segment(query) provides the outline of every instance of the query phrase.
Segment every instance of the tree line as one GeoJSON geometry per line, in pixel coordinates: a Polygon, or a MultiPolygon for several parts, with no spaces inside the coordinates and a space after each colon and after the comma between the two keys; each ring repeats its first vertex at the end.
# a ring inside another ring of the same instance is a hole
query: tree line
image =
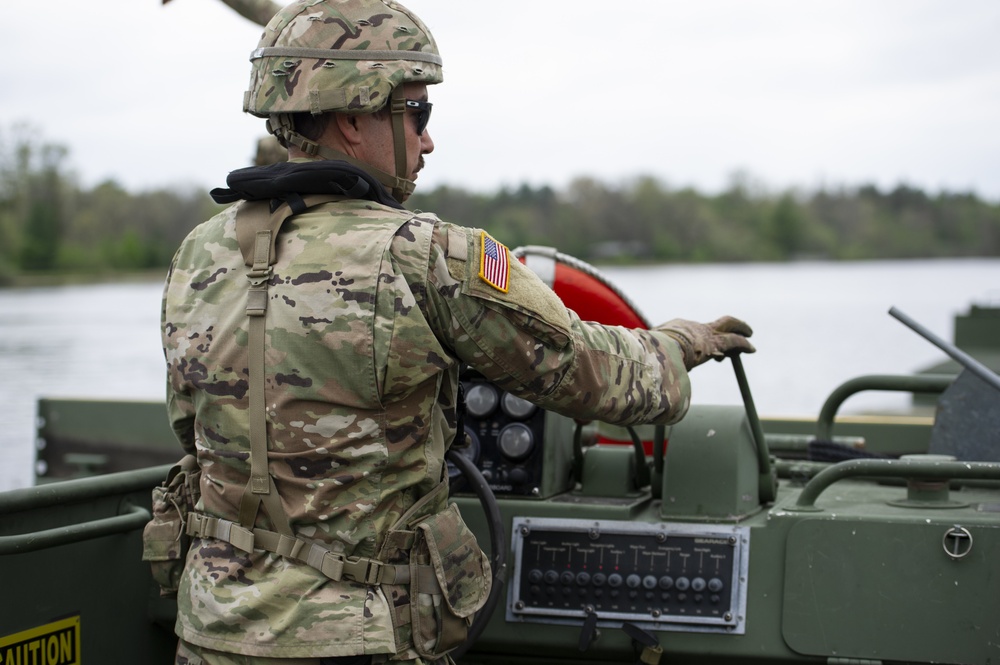
{"type": "Polygon", "coordinates": [[[0,286],[24,275],[61,273],[91,275],[151,270],[168,266],[174,251],[186,234],[199,222],[220,209],[205,192],[168,189],[131,193],[114,181],[107,181],[89,189],[80,186],[68,165],[68,151],[65,147],[37,140],[37,132],[26,126],[16,126],[7,132],[0,131],[0,286]]]}
{"type": "MultiPolygon", "coordinates": [[[[653,177],[639,177],[613,184],[586,177],[577,178],[563,189],[525,184],[484,193],[444,185],[415,194],[407,204],[411,209],[432,211],[445,220],[483,228],[510,247],[529,244],[548,245],[590,262],[673,262],[895,259],[904,258],[1000,256],[1000,205],[968,192],[927,192],[902,184],[888,190],[869,185],[804,192],[799,190],[769,191],[738,173],[721,193],[707,194],[691,188],[676,189],[653,177]]],[[[0,284],[31,273],[112,273],[166,268],[176,247],[191,228],[221,209],[204,190],[163,189],[133,193],[111,180],[88,189],[80,186],[68,166],[66,148],[36,140],[32,132],[17,128],[0,134],[0,284]]]]}
{"type": "Polygon", "coordinates": [[[614,185],[587,178],[574,179],[564,190],[524,185],[489,194],[479,194],[445,186],[412,197],[412,207],[437,212],[440,217],[483,227],[510,246],[533,244],[553,245],[563,252],[594,262],[695,262],[892,259],[945,257],[1000,256],[1000,204],[983,200],[973,193],[942,192],[933,194],[902,184],[886,191],[870,184],[809,192],[790,190],[774,193],[754,184],[745,174],[737,174],[722,193],[706,194],[691,188],[673,189],[653,177],[639,177],[614,185]]]}

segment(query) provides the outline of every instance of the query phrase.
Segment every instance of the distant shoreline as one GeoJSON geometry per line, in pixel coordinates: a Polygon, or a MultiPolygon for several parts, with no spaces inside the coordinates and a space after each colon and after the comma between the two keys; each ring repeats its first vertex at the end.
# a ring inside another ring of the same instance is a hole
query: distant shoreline
{"type": "Polygon", "coordinates": [[[112,272],[102,273],[33,273],[12,275],[5,281],[0,279],[0,289],[16,289],[118,283],[138,283],[161,282],[166,278],[166,267],[143,271],[112,272]]]}

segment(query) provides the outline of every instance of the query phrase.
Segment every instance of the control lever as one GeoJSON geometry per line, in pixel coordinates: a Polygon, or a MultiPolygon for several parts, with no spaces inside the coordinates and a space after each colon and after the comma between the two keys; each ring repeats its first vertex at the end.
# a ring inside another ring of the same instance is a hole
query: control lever
{"type": "Polygon", "coordinates": [[[578,644],[578,650],[584,652],[588,650],[593,640],[598,636],[599,632],[597,625],[598,618],[596,612],[589,608],[585,610],[586,612],[586,618],[582,626],[578,644]]]}
{"type": "Polygon", "coordinates": [[[772,473],[769,453],[766,442],[739,353],[735,352],[729,356],[732,362],[755,444],[758,462],[759,482],[759,499],[761,503],[772,503],[776,497],[776,479],[772,473]]]}
{"type": "Polygon", "coordinates": [[[656,637],[647,631],[634,624],[627,622],[623,622],[622,629],[633,641],[633,645],[639,653],[639,657],[637,661],[643,665],[659,665],[661,659],[663,654],[663,649],[656,637]]]}

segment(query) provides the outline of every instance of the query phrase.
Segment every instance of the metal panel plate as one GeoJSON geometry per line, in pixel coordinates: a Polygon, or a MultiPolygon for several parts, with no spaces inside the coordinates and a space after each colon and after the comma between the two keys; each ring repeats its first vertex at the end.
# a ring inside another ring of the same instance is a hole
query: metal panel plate
{"type": "Polygon", "coordinates": [[[846,519],[809,519],[793,525],[787,539],[782,634],[789,647],[802,654],[831,657],[915,662],[970,663],[996,662],[1000,647],[1000,528],[968,525],[973,547],[963,559],[953,559],[945,552],[944,535],[955,525],[943,522],[944,514],[933,524],[929,519],[905,523],[875,522],[846,519]]]}

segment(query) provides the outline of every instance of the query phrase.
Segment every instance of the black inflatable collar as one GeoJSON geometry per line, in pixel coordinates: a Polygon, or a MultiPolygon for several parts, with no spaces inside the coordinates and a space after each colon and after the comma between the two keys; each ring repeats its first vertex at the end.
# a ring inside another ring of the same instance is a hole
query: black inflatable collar
{"type": "Polygon", "coordinates": [[[301,197],[313,194],[342,195],[349,199],[366,199],[397,209],[402,209],[402,205],[392,197],[380,183],[363,170],[345,162],[336,160],[319,160],[304,162],[284,162],[263,166],[248,167],[232,171],[227,178],[228,188],[216,188],[209,192],[214,201],[221,204],[233,203],[240,200],[256,201],[271,200],[273,210],[283,201],[288,202],[294,212],[301,204],[301,197]]]}

